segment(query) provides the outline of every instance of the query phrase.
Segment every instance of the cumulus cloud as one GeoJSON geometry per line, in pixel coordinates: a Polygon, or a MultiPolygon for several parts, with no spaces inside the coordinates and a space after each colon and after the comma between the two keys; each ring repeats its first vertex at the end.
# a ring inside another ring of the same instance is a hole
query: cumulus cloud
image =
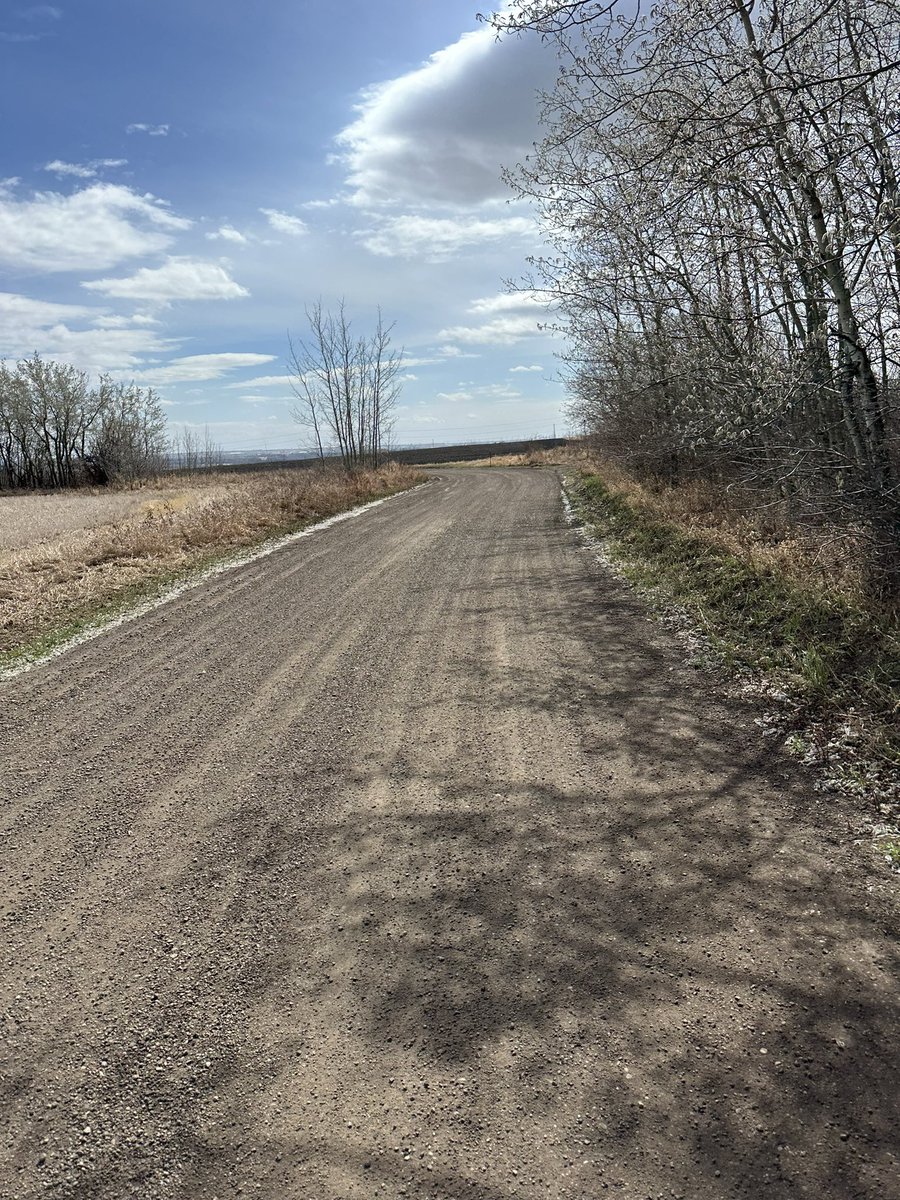
{"type": "Polygon", "coordinates": [[[0,189],[0,260],[15,267],[46,271],[108,269],[127,259],[165,250],[172,243],[172,233],[190,228],[191,221],[173,215],[163,202],[150,194],[141,194],[125,186],[97,183],[65,196],[57,192],[38,192],[29,198],[18,198],[12,188],[0,189]]]}
{"type": "Polygon", "coordinates": [[[142,316],[111,318],[99,314],[96,309],[81,305],[61,304],[9,293],[0,293],[0,358],[17,358],[35,351],[47,357],[62,360],[94,373],[107,371],[122,375],[134,371],[145,355],[171,351],[173,343],[160,337],[158,331],[147,326],[142,316]],[[86,323],[91,327],[75,328],[86,323]]]}
{"type": "Polygon", "coordinates": [[[454,392],[441,392],[437,394],[437,399],[452,403],[465,402],[471,401],[474,398],[473,393],[461,390],[454,392]]]}
{"type": "Polygon", "coordinates": [[[493,316],[497,314],[516,313],[533,310],[538,306],[542,311],[546,308],[547,298],[545,294],[535,289],[524,289],[476,299],[469,304],[468,309],[471,314],[493,316]]]}
{"type": "Polygon", "coordinates": [[[59,177],[71,177],[83,179],[95,178],[99,170],[107,168],[114,168],[127,165],[127,159],[98,159],[85,164],[70,163],[60,160],[54,160],[46,164],[42,169],[47,172],[53,173],[59,177]]]}
{"type": "Polygon", "coordinates": [[[277,232],[296,237],[304,236],[308,231],[308,227],[304,221],[298,217],[269,208],[261,208],[260,210],[266,217],[271,228],[277,232]]]}
{"type": "Polygon", "coordinates": [[[558,70],[554,51],[535,37],[497,39],[491,29],[481,28],[434,54],[423,66],[368,90],[360,100],[357,117],[338,137],[354,202],[368,208],[382,204],[453,203],[469,205],[509,195],[500,172],[522,160],[538,136],[537,89],[550,88],[558,70]]]}
{"type": "Polygon", "coordinates": [[[256,366],[273,361],[274,355],[226,352],[178,357],[164,365],[139,372],[135,377],[138,382],[155,386],[177,383],[216,380],[235,370],[256,366]]]}
{"type": "Polygon", "coordinates": [[[161,137],[168,136],[170,129],[170,124],[165,124],[133,123],[127,126],[125,131],[127,134],[144,133],[152,137],[161,137]]]}
{"type": "Polygon", "coordinates": [[[390,257],[407,257],[424,258],[429,261],[441,261],[454,256],[465,248],[534,235],[535,225],[531,218],[515,217],[473,219],[458,217],[437,217],[418,214],[405,214],[383,220],[374,228],[360,232],[359,236],[364,246],[375,254],[390,257]]]}
{"type": "Polygon", "coordinates": [[[224,267],[212,262],[182,257],[170,257],[161,267],[140,269],[131,276],[116,278],[106,278],[83,283],[85,289],[108,296],[154,303],[165,303],[190,300],[222,300],[248,297],[250,292],[232,279],[224,267]]]}
{"type": "Polygon", "coordinates": [[[454,326],[441,331],[438,337],[465,344],[510,345],[530,337],[540,336],[544,331],[539,327],[547,321],[546,299],[539,291],[523,291],[476,299],[468,307],[468,312],[472,315],[483,319],[476,324],[454,326]]]}
{"type": "Polygon", "coordinates": [[[467,344],[500,345],[511,345],[529,337],[538,336],[541,332],[534,316],[521,314],[503,317],[475,326],[454,326],[443,331],[444,335],[453,337],[467,344]]]}
{"type": "Polygon", "coordinates": [[[216,231],[207,232],[205,236],[209,240],[223,240],[238,244],[245,244],[249,241],[245,235],[230,225],[227,224],[222,226],[216,231]]]}
{"type": "Polygon", "coordinates": [[[543,372],[544,368],[539,365],[517,365],[510,368],[510,373],[536,373],[543,372]]]}

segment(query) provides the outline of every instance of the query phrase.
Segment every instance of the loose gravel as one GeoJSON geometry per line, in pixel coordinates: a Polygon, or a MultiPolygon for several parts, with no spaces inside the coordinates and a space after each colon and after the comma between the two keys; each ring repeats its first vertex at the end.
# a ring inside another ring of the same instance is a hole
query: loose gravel
{"type": "Polygon", "coordinates": [[[210,581],[0,687],[0,924],[4,957],[0,986],[0,1195],[11,1200],[232,1200],[347,1200],[383,1196],[427,1200],[792,1197],[898,1198],[897,877],[875,875],[847,835],[839,798],[822,797],[760,731],[739,699],[717,700],[631,592],[605,570],[565,524],[552,472],[450,471],[427,486],[210,581]]]}

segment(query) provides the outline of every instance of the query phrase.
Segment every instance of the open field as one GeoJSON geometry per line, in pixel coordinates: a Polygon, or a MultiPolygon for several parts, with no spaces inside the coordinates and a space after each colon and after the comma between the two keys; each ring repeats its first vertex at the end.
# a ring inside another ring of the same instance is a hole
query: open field
{"type": "Polygon", "coordinates": [[[184,482],[163,487],[147,487],[134,490],[88,489],[41,493],[0,493],[0,556],[10,551],[25,550],[46,542],[57,541],[69,534],[97,528],[104,525],[120,523],[139,514],[150,505],[162,503],[184,493],[184,482]]]}
{"type": "Polygon", "coordinates": [[[208,582],[16,679],[0,683],[0,911],[4,967],[0,981],[0,1085],[6,1153],[0,1157],[0,1195],[11,1200],[210,1200],[252,1195],[261,1200],[578,1200],[602,1196],[696,1200],[898,1200],[899,879],[874,858],[851,804],[820,796],[754,723],[754,705],[715,697],[629,588],[608,573],[566,524],[551,471],[458,471],[208,582]]]}
{"type": "Polygon", "coordinates": [[[348,476],[338,471],[274,471],[240,475],[208,473],[189,478],[174,476],[155,487],[125,492],[74,492],[0,497],[0,519],[6,514],[9,522],[0,549],[0,661],[27,648],[42,649],[98,614],[137,599],[143,592],[224,555],[240,550],[379,497],[405,489],[423,477],[416,468],[392,465],[348,476]]]}

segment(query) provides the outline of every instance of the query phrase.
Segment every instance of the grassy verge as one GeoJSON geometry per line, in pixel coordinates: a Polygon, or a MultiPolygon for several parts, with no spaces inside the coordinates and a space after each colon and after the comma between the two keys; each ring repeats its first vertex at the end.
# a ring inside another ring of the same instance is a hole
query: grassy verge
{"type": "Polygon", "coordinates": [[[810,753],[809,737],[821,743],[821,758],[842,743],[844,753],[831,755],[848,791],[863,792],[875,780],[880,797],[890,794],[890,781],[900,781],[900,630],[896,618],[872,610],[813,579],[802,582],[772,563],[766,564],[740,552],[732,537],[728,546],[662,516],[633,495],[622,494],[598,474],[580,473],[570,476],[568,488],[575,513],[602,539],[608,555],[625,576],[662,606],[677,604],[703,632],[717,660],[733,673],[767,678],[783,690],[795,725],[807,734],[795,733],[795,748],[810,753]]]}
{"type": "Polygon", "coordinates": [[[178,480],[171,484],[171,497],[148,504],[139,515],[23,548],[0,558],[0,668],[8,669],[23,661],[39,657],[91,626],[111,619],[215,565],[237,557],[271,539],[287,535],[362,504],[406,490],[425,478],[417,469],[393,464],[347,475],[337,471],[284,471],[245,476],[204,476],[193,481],[178,480]]]}

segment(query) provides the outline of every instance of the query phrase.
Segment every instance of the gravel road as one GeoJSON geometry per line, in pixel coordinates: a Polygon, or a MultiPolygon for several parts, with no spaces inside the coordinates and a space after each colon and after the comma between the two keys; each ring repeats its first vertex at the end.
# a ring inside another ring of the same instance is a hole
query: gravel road
{"type": "Polygon", "coordinates": [[[698,1197],[900,1198],[900,1070],[896,879],[878,874],[848,836],[842,812],[759,738],[749,710],[714,698],[628,591],[605,573],[562,520],[557,477],[549,471],[447,471],[422,488],[212,581],[0,688],[0,852],[0,1197],[330,1200],[373,1197],[460,1200],[698,1197]]]}

